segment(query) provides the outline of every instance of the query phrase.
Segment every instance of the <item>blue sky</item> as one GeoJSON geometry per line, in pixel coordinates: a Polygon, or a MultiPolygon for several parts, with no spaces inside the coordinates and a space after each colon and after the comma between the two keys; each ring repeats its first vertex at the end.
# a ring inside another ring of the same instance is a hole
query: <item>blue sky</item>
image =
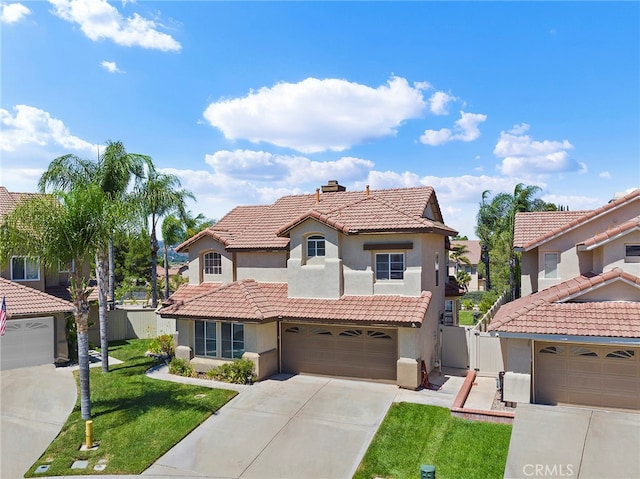
{"type": "Polygon", "coordinates": [[[53,158],[69,152],[91,160],[106,140],[122,140],[128,151],[150,155],[161,170],[177,174],[198,200],[188,206],[194,212],[218,219],[236,205],[270,203],[285,194],[310,193],[333,178],[351,190],[433,185],[447,224],[472,238],[482,191],[511,191],[518,182],[541,186],[540,198],[578,210],[599,207],[618,193],[640,186],[640,2],[218,2],[55,0],[1,2],[0,183],[12,191],[35,191],[38,178],[53,158]]]}

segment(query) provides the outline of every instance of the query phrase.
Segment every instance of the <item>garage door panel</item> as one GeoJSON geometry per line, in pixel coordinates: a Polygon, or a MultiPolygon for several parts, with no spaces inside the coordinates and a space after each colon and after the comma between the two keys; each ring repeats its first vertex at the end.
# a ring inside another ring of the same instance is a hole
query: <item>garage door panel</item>
{"type": "Polygon", "coordinates": [[[54,360],[54,323],[52,317],[11,320],[7,321],[5,335],[0,338],[0,368],[4,370],[46,364],[52,364],[54,360]]]}
{"type": "Polygon", "coordinates": [[[376,328],[321,325],[312,325],[284,323],[282,341],[282,367],[284,372],[298,373],[299,372],[361,378],[394,380],[396,376],[397,346],[397,331],[376,328]]]}
{"type": "Polygon", "coordinates": [[[640,348],[614,346],[547,343],[537,342],[535,346],[535,371],[534,386],[536,402],[551,404],[565,403],[592,406],[632,409],[640,409],[640,348]]]}

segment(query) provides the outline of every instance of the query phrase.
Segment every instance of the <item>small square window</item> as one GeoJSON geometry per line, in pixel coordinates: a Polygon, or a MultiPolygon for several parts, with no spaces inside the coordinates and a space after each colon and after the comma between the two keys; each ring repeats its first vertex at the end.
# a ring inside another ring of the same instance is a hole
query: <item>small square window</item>
{"type": "Polygon", "coordinates": [[[208,274],[213,275],[213,274],[218,275],[222,274],[222,267],[221,254],[216,252],[209,252],[204,255],[203,260],[203,270],[204,274],[208,274]]]}
{"type": "Polygon", "coordinates": [[[326,252],[325,243],[325,238],[320,235],[314,235],[307,238],[307,257],[324,256],[326,252]]]}
{"type": "Polygon", "coordinates": [[[38,281],[40,278],[40,265],[39,258],[31,258],[24,256],[11,257],[11,279],[15,281],[38,281]]]}
{"type": "Polygon", "coordinates": [[[403,280],[404,276],[405,263],[404,260],[404,253],[380,253],[376,255],[376,280],[403,280]]]}
{"type": "Polygon", "coordinates": [[[640,244],[626,244],[625,247],[625,262],[640,262],[640,244]]]}

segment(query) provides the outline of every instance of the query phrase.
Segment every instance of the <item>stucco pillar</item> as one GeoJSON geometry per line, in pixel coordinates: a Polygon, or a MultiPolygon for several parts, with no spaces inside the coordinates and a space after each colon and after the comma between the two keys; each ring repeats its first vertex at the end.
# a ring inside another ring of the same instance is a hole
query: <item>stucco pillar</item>
{"type": "Polygon", "coordinates": [[[420,379],[420,365],[418,360],[411,358],[400,358],[397,362],[397,385],[400,387],[414,390],[418,388],[421,383],[420,379]]]}

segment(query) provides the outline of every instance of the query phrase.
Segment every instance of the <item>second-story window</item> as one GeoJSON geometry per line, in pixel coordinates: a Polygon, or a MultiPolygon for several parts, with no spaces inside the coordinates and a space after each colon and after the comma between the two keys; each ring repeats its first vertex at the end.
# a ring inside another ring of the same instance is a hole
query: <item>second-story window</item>
{"type": "Polygon", "coordinates": [[[404,277],[405,262],[404,257],[404,253],[378,253],[375,255],[376,263],[376,280],[402,280],[404,277]]]}
{"type": "Polygon", "coordinates": [[[625,262],[640,262],[640,244],[626,244],[625,247],[625,262]]]}
{"type": "Polygon", "coordinates": [[[307,238],[307,257],[325,256],[325,238],[320,235],[314,235],[307,238]]]}
{"type": "Polygon", "coordinates": [[[558,263],[558,253],[544,253],[544,278],[558,278],[558,273],[557,269],[558,263]]]}
{"type": "Polygon", "coordinates": [[[222,264],[221,257],[220,253],[214,252],[209,252],[204,255],[203,260],[203,270],[204,274],[214,275],[212,274],[218,275],[222,274],[222,264]]]}
{"type": "Polygon", "coordinates": [[[11,279],[15,281],[38,281],[40,278],[40,263],[38,258],[31,258],[24,256],[16,256],[11,258],[11,279]]]}

